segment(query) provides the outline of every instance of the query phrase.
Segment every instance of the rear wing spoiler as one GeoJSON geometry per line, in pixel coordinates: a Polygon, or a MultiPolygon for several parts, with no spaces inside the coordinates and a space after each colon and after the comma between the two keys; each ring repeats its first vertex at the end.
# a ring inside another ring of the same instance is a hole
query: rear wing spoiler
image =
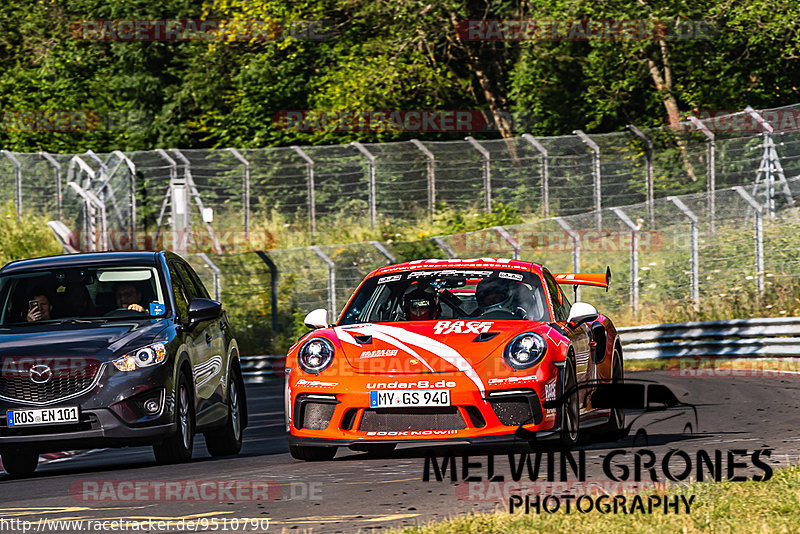
{"type": "Polygon", "coordinates": [[[554,273],[554,277],[558,284],[585,285],[603,287],[608,291],[611,278],[611,274],[610,267],[607,267],[606,273],[554,273]]]}

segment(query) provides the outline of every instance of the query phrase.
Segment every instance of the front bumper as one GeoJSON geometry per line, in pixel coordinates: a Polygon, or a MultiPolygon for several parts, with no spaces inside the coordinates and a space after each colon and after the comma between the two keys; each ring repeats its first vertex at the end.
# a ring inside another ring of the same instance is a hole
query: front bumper
{"type": "Polygon", "coordinates": [[[314,378],[297,370],[287,375],[286,405],[288,438],[290,443],[323,446],[345,446],[368,442],[421,442],[440,441],[470,443],[529,443],[533,436],[544,437],[558,431],[557,409],[542,409],[542,402],[553,397],[558,388],[559,370],[551,364],[537,366],[527,375],[516,373],[511,377],[481,381],[481,387],[463,373],[447,373],[388,375],[356,375],[341,379],[314,378]],[[370,406],[370,391],[377,390],[407,391],[413,389],[450,389],[450,407],[422,408],[374,408],[370,406]]]}
{"type": "Polygon", "coordinates": [[[88,390],[44,403],[32,403],[17,399],[0,398],[0,450],[32,448],[41,453],[75,449],[148,445],[160,442],[176,433],[177,429],[174,415],[174,386],[171,366],[165,365],[124,373],[115,370],[111,364],[106,364],[99,372],[99,377],[88,390]],[[59,408],[59,407],[78,406],[80,422],[63,424],[20,426],[9,426],[7,415],[8,410],[59,408]],[[144,410],[145,402],[150,400],[157,402],[159,409],[149,413],[144,410]]]}

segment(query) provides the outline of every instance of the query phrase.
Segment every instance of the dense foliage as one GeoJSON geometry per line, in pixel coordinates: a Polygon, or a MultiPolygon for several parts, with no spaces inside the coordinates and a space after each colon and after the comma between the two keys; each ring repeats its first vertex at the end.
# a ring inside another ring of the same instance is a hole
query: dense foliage
{"type": "Polygon", "coordinates": [[[578,127],[591,132],[617,130],[629,123],[652,126],[675,120],[679,112],[777,106],[799,101],[798,4],[787,0],[670,0],[663,2],[620,0],[593,4],[575,0],[407,0],[400,2],[365,0],[164,0],[156,2],[149,0],[9,0],[0,7],[0,147],[17,151],[133,150],[157,147],[272,146],[306,143],[320,144],[420,137],[424,139],[461,138],[464,134],[332,131],[300,133],[279,128],[273,121],[284,110],[356,111],[385,110],[485,110],[497,119],[499,132],[475,133],[480,137],[494,137],[524,131],[545,135],[569,133],[578,127]],[[674,22],[703,21],[715,29],[710,39],[594,41],[468,41],[460,39],[455,29],[460,20],[481,19],[628,19],[674,22]],[[267,40],[114,41],[79,39],[81,21],[104,19],[172,19],[272,20],[283,29],[267,40]],[[33,131],[18,122],[19,111],[94,111],[101,118],[87,131],[33,131]],[[299,31],[284,31],[294,23],[324,19],[330,22],[328,38],[310,41],[299,31]],[[514,125],[503,119],[502,111],[519,112],[526,120],[514,125]]]}

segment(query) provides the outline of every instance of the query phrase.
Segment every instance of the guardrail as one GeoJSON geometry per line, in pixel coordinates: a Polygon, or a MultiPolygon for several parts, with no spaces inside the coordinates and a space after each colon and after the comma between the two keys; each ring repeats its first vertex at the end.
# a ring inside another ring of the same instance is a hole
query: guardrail
{"type": "Polygon", "coordinates": [[[800,357],[800,317],[787,317],[785,318],[763,318],[667,324],[656,324],[618,328],[621,337],[624,357],[629,360],[680,357],[722,356],[731,357],[800,357]]]}
{"type": "MultiPolygon", "coordinates": [[[[800,317],[764,318],[666,324],[655,324],[618,328],[622,341],[624,359],[633,360],[684,357],[710,357],[714,356],[735,357],[800,357],[800,317]]],[[[285,355],[242,356],[242,369],[245,381],[249,383],[256,383],[282,377],[285,361],[285,355]]]]}
{"type": "Polygon", "coordinates": [[[284,371],[283,372],[286,355],[256,355],[252,356],[243,356],[240,358],[243,378],[246,383],[261,383],[283,377],[284,371]]]}

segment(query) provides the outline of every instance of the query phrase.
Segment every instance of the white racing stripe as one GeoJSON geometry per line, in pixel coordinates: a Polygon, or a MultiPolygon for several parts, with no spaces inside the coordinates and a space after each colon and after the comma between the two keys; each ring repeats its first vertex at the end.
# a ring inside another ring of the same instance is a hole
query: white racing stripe
{"type": "MultiPolygon", "coordinates": [[[[358,335],[368,335],[385,342],[416,357],[432,372],[434,372],[433,368],[429,365],[427,361],[415,351],[398,340],[382,333],[371,330],[367,330],[360,328],[350,328],[358,335]]],[[[339,337],[340,341],[347,343],[360,348],[364,348],[361,344],[355,341],[349,331],[344,330],[337,328],[333,329],[339,337]]]]}
{"type": "MultiPolygon", "coordinates": [[[[356,329],[361,335],[371,335],[380,339],[384,339],[380,334],[390,336],[396,340],[395,345],[406,344],[421,348],[443,359],[465,374],[478,388],[482,395],[486,393],[483,383],[475,370],[461,354],[451,347],[433,339],[401,328],[384,325],[367,324],[356,329]]],[[[354,345],[356,341],[348,334],[343,331],[351,340],[354,345]]],[[[340,335],[340,329],[336,328],[336,333],[340,335]]]]}

